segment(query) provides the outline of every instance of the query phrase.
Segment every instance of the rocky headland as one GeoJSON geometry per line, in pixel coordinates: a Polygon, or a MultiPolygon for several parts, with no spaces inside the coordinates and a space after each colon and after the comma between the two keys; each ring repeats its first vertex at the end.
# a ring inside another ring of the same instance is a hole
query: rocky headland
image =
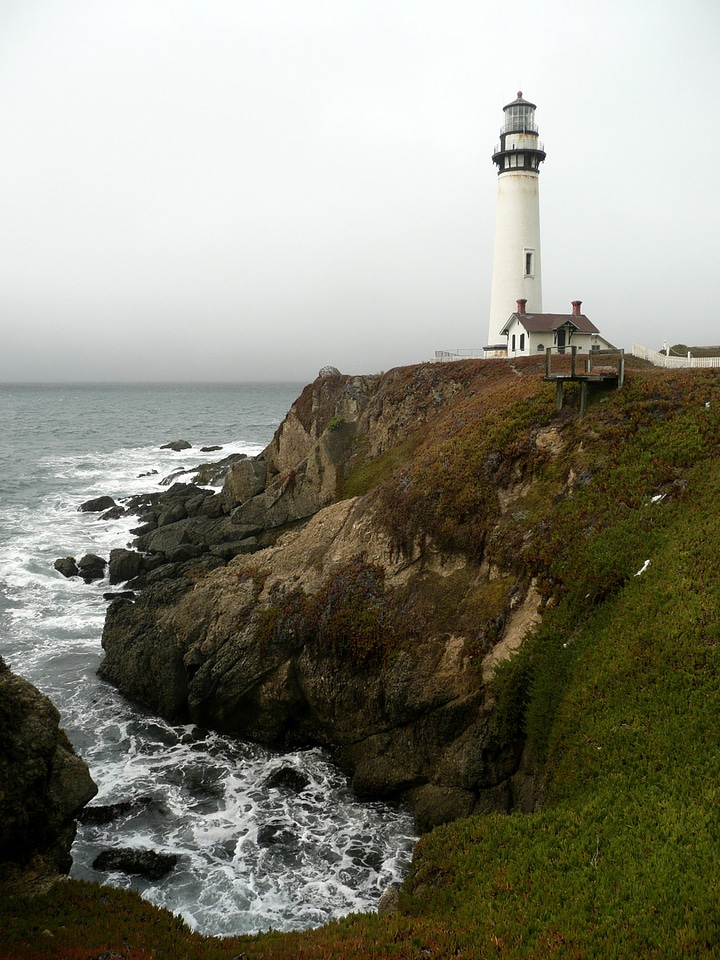
{"type": "MultiPolygon", "coordinates": [[[[195,557],[143,550],[122,598],[114,599],[107,618],[105,672],[129,694],[166,712],[273,742],[325,742],[364,792],[413,798],[420,826],[452,820],[419,838],[408,877],[377,914],[354,915],[316,930],[214,941],[198,937],[125,894],[68,882],[28,908],[0,898],[0,916],[18,956],[128,955],[277,958],[397,955],[402,958],[464,956],[705,957],[717,954],[718,751],[714,747],[720,684],[720,592],[716,558],[720,547],[720,379],[715,370],[668,371],[630,360],[622,390],[592,390],[584,418],[570,383],[561,413],[534,359],[518,362],[470,362],[396,370],[377,378],[321,378],[303,392],[266,452],[241,471],[211,499],[217,520],[253,528],[226,540],[248,548],[225,560],[188,533],[195,557]],[[47,952],[46,927],[56,936],[56,952],[47,952]],[[296,453],[277,467],[284,444],[296,453]],[[506,809],[528,810],[527,816],[503,816],[506,809]]],[[[138,537],[164,530],[159,514],[138,537]]]]}
{"type": "Polygon", "coordinates": [[[522,764],[522,741],[497,727],[487,683],[497,662],[514,650],[537,620],[542,599],[531,571],[504,540],[509,516],[532,496],[537,466],[564,449],[558,426],[548,426],[548,406],[534,407],[542,367],[532,360],[510,378],[494,364],[425,365],[368,377],[323,376],[304,389],[263,454],[231,463],[220,493],[183,483],[127,507],[141,514],[134,550],[112,551],[109,580],[126,586],[108,608],[101,673],[127,696],[162,714],[275,745],[322,744],[351,776],[361,797],[410,799],[421,831],[470,813],[534,809],[542,792],[522,764]],[[487,420],[486,444],[474,442],[483,493],[476,502],[417,502],[421,474],[438,455],[437,475],[463,489],[467,479],[450,458],[468,427],[479,428],[487,420]],[[504,449],[500,417],[516,416],[513,403],[530,413],[523,449],[504,449]]]}

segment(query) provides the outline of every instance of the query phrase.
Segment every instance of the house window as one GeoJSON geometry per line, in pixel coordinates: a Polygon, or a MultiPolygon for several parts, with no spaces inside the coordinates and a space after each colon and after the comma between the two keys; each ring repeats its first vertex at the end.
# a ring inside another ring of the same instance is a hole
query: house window
{"type": "Polygon", "coordinates": [[[519,342],[520,344],[519,348],[521,352],[524,351],[525,347],[525,334],[521,332],[520,336],[520,340],[519,342]]]}
{"type": "Polygon", "coordinates": [[[545,349],[544,345],[541,343],[540,342],[537,346],[537,352],[543,352],[545,349]]]}
{"type": "Polygon", "coordinates": [[[512,335],[511,346],[511,350],[514,352],[516,348],[516,335],[514,334],[512,335]]]}
{"type": "Polygon", "coordinates": [[[534,276],[534,250],[525,249],[524,254],[524,277],[530,277],[534,276]]]}

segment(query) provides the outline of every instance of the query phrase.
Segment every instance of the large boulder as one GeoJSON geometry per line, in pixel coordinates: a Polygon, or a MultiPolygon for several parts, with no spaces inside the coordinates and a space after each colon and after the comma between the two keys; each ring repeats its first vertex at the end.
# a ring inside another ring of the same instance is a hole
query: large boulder
{"type": "Polygon", "coordinates": [[[176,452],[180,452],[192,448],[192,444],[186,440],[180,438],[179,440],[171,441],[160,446],[160,449],[169,449],[176,452]]]}
{"type": "Polygon", "coordinates": [[[70,849],[76,832],[75,819],[82,808],[98,792],[86,764],[75,753],[59,723],[59,713],[50,700],[27,681],[11,672],[0,659],[0,866],[23,865],[38,857],[58,872],[67,872],[71,865],[70,849]]]}
{"type": "Polygon", "coordinates": [[[68,557],[58,558],[54,563],[54,569],[61,573],[65,578],[71,578],[79,575],[79,571],[76,559],[71,556],[66,556],[68,557]]]}
{"type": "Polygon", "coordinates": [[[111,509],[117,507],[117,505],[111,496],[101,496],[89,500],[82,503],[78,509],[82,512],[103,512],[111,509]]]}
{"type": "Polygon", "coordinates": [[[78,562],[78,574],[87,582],[104,578],[107,565],[107,561],[103,558],[93,553],[90,553],[83,556],[78,562]]]}

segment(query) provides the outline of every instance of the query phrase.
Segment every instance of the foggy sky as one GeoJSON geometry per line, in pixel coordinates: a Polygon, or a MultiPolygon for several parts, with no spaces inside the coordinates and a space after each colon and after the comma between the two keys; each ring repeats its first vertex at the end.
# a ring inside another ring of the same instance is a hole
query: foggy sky
{"type": "Polygon", "coordinates": [[[436,349],[481,348],[487,337],[497,177],[491,158],[507,104],[519,90],[538,106],[536,118],[548,157],[540,172],[544,310],[564,313],[575,298],[607,338],[618,345],[720,344],[717,314],[720,125],[718,121],[720,14],[716,0],[591,0],[502,3],[460,0],[0,0],[0,380],[311,380],[325,363],[355,374],[431,359],[436,349]]]}

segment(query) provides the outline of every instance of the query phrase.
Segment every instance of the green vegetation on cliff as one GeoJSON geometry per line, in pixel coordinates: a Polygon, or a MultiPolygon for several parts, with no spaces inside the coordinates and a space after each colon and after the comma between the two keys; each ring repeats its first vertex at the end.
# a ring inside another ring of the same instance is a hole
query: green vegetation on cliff
{"type": "MultiPolygon", "coordinates": [[[[315,958],[361,956],[409,958],[720,957],[720,905],[716,880],[720,852],[719,753],[720,650],[720,376],[712,371],[630,370],[623,390],[594,395],[583,421],[570,404],[556,417],[552,386],[543,383],[535,365],[488,363],[426,367],[427,391],[444,378],[455,378],[463,389],[408,441],[402,463],[388,453],[370,462],[359,455],[345,483],[368,489],[369,504],[399,550],[436,549],[494,563],[514,575],[500,580],[499,597],[489,598],[498,617],[520,584],[534,580],[543,599],[543,622],[495,676],[496,722],[525,740],[525,766],[543,782],[544,809],[528,815],[473,817],[438,828],[421,839],[395,916],[353,916],[308,933],[213,940],[190,934],[180,923],[125,894],[67,882],[31,902],[0,899],[1,956],[83,958],[113,954],[136,958],[315,958]]],[[[350,612],[327,583],[328,616],[348,617],[350,612]]],[[[359,584],[384,603],[382,582],[359,584]]],[[[407,390],[418,378],[417,368],[402,372],[407,390]]]]}

